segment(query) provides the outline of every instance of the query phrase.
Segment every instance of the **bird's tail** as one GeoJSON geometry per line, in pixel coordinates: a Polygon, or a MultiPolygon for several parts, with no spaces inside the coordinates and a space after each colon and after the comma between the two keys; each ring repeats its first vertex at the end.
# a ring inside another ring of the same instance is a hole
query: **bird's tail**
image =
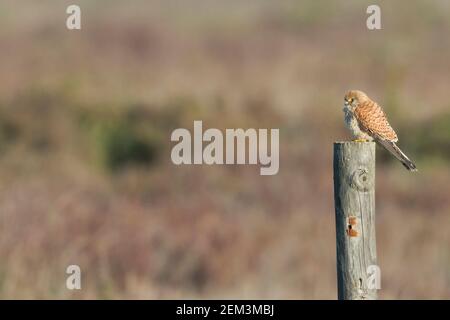
{"type": "Polygon", "coordinates": [[[380,139],[378,141],[382,146],[396,157],[403,165],[407,170],[412,171],[417,171],[417,167],[415,165],[401,150],[395,143],[391,141],[380,139]]]}

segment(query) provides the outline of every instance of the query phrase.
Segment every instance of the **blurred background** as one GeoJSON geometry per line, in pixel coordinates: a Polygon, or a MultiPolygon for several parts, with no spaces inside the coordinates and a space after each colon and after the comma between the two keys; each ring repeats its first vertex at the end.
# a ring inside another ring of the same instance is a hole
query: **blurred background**
{"type": "Polygon", "coordinates": [[[382,149],[377,149],[377,247],[382,276],[380,299],[415,299],[450,298],[450,101],[448,97],[450,81],[450,1],[236,1],[117,1],[25,1],[1,0],[0,5],[0,298],[165,299],[174,298],[336,299],[335,229],[332,178],[332,142],[351,138],[343,125],[342,100],[347,89],[362,89],[383,106],[400,138],[400,146],[416,163],[420,172],[412,174],[382,149]],[[180,126],[192,130],[193,120],[203,120],[203,128],[280,128],[280,172],[274,176],[259,176],[259,166],[174,166],[170,159],[170,133],[180,126]],[[79,4],[82,11],[82,31],[66,30],[66,7],[71,4],[79,4]],[[66,290],[66,267],[72,263],[82,267],[82,290],[66,290]],[[366,7],[371,4],[381,5],[382,31],[369,31],[366,27],[366,7]]]}

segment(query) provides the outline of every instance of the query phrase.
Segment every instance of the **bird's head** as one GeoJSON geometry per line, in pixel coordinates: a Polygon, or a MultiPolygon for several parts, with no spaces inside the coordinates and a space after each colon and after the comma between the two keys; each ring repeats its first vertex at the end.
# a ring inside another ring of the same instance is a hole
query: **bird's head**
{"type": "Polygon", "coordinates": [[[364,92],[357,90],[351,90],[346,93],[346,94],[344,98],[344,107],[353,109],[355,108],[361,103],[368,99],[368,97],[364,92]]]}

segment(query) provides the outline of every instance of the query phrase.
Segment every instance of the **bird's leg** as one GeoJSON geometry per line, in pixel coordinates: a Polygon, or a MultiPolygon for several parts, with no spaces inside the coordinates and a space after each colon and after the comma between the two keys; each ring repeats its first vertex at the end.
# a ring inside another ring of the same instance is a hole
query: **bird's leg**
{"type": "Polygon", "coordinates": [[[369,140],[368,139],[358,138],[359,139],[354,139],[351,141],[356,142],[369,142],[369,140]]]}

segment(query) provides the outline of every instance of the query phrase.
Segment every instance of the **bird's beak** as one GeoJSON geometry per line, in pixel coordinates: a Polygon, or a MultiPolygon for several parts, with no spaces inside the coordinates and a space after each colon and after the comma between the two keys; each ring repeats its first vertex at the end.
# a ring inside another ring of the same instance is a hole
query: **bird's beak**
{"type": "Polygon", "coordinates": [[[344,105],[347,106],[349,105],[349,102],[346,100],[345,99],[344,105]]]}

